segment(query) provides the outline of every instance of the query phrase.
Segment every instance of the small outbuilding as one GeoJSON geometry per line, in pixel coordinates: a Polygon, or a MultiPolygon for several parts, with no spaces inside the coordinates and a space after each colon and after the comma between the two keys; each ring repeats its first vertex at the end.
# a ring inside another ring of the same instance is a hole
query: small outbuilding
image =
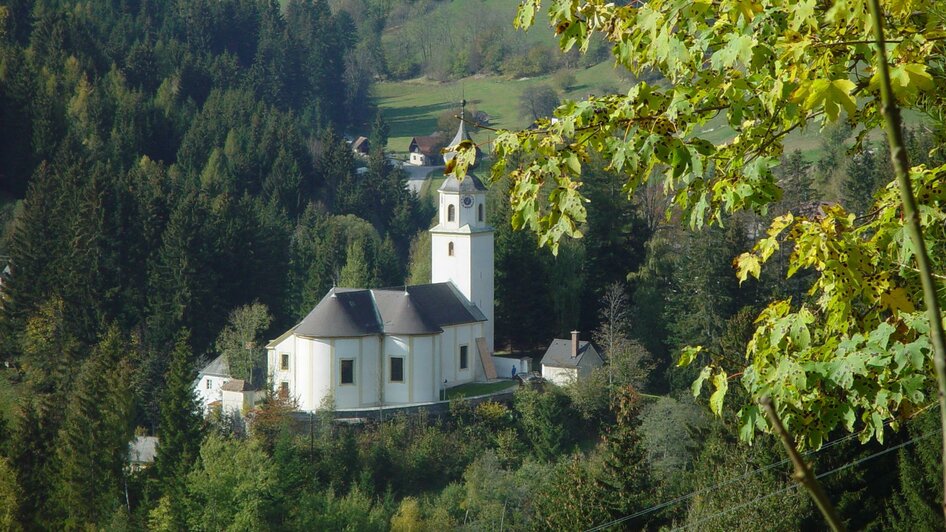
{"type": "Polygon", "coordinates": [[[222,386],[222,408],[225,413],[240,415],[245,411],[252,409],[255,404],[256,394],[255,390],[249,382],[241,379],[231,379],[222,386]]]}
{"type": "Polygon", "coordinates": [[[566,385],[588,376],[593,369],[604,365],[604,360],[599,351],[592,342],[579,340],[579,331],[571,331],[571,340],[565,339],[554,339],[546,351],[540,363],[543,378],[558,385],[566,385]]]}
{"type": "Polygon", "coordinates": [[[365,156],[369,155],[370,147],[368,138],[363,136],[359,136],[352,144],[352,150],[356,155],[365,156]]]}

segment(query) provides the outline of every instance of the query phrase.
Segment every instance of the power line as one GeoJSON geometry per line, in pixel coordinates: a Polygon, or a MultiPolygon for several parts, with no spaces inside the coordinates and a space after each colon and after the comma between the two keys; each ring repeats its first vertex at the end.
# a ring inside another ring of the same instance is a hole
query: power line
{"type": "MultiPolygon", "coordinates": [[[[674,529],[673,530],[684,530],[712,520],[735,511],[752,505],[763,500],[776,496],[789,491],[796,490],[802,485],[796,483],[786,487],[758,497],[752,500],[732,507],[719,512],[710,516],[674,529]]],[[[936,435],[942,430],[940,429],[912,439],[889,448],[884,449],[866,457],[856,460],[824,473],[816,475],[817,479],[824,478],[896,450],[936,435]]]]}
{"type": "MultiPolygon", "coordinates": [[[[741,475],[711,486],[703,488],[642,510],[630,515],[613,520],[586,530],[586,532],[597,532],[627,521],[679,503],[699,495],[740,481],[759,473],[765,472],[784,465],[791,461],[787,458],[748,472],[741,475]]],[[[860,435],[860,432],[852,433],[824,444],[818,449],[805,452],[803,456],[810,456],[854,438],[860,435]]],[[[936,403],[931,403],[916,413],[923,411],[936,403]]],[[[893,422],[893,418],[884,422],[885,426],[893,422]]],[[[778,495],[778,491],[768,496],[778,495]]],[[[789,489],[798,487],[794,486],[789,489]]]]}
{"type": "MultiPolygon", "coordinates": [[[[764,472],[787,464],[790,460],[786,458],[779,461],[745,473],[741,475],[722,482],[678,497],[658,504],[637,512],[594,527],[587,530],[586,532],[595,532],[609,528],[625,521],[639,517],[667,507],[672,506],[701,494],[738,482],[756,474],[764,472]]],[[[809,456],[849,440],[859,435],[859,433],[853,433],[824,444],[817,450],[807,451],[804,455],[809,456]]]]}

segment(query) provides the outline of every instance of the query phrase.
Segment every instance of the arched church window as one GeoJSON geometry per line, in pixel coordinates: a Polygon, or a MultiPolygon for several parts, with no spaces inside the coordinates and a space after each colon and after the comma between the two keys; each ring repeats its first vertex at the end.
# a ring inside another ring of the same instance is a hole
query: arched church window
{"type": "Polygon", "coordinates": [[[484,205],[479,203],[478,208],[478,221],[483,223],[484,219],[484,205]]]}
{"type": "Polygon", "coordinates": [[[454,244],[453,242],[449,242],[448,245],[448,256],[454,256],[454,244]]]}
{"type": "Polygon", "coordinates": [[[455,219],[455,207],[452,203],[448,206],[447,217],[447,221],[452,223],[455,219]]]}

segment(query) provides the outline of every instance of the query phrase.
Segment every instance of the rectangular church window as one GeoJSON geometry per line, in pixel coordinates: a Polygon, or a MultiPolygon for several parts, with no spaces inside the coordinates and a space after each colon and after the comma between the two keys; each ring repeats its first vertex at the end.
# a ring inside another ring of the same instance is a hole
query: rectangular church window
{"type": "Polygon", "coordinates": [[[395,382],[403,382],[404,378],[403,372],[404,358],[402,357],[390,357],[390,381],[395,382]]]}
{"type": "Polygon", "coordinates": [[[288,399],[289,395],[289,382],[284,381],[280,383],[279,394],[279,399],[288,399]]]}
{"type": "Polygon", "coordinates": [[[468,369],[468,347],[465,345],[460,345],[460,362],[459,366],[461,370],[468,369]]]}
{"type": "Polygon", "coordinates": [[[281,356],[280,369],[283,370],[288,370],[289,368],[289,354],[285,353],[284,353],[279,356],[281,356]]]}
{"type": "Polygon", "coordinates": [[[346,359],[341,361],[341,384],[354,384],[354,359],[346,359]]]}

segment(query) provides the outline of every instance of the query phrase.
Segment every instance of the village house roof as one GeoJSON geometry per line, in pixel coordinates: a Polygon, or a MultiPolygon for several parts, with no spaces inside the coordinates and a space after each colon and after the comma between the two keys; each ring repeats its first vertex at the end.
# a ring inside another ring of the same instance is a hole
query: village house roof
{"type": "Polygon", "coordinates": [[[223,384],[221,390],[226,391],[237,392],[250,391],[254,390],[254,389],[249,382],[241,379],[232,379],[223,384]]]}
{"type": "Polygon", "coordinates": [[[408,151],[413,152],[418,152],[430,157],[439,156],[440,154],[437,148],[443,141],[443,137],[436,135],[429,136],[417,136],[413,137],[409,145],[408,151]]]}
{"type": "Polygon", "coordinates": [[[129,454],[128,459],[131,464],[148,464],[153,463],[156,455],[156,449],[159,438],[152,436],[135,436],[133,440],[129,443],[129,454]]]}
{"type": "Polygon", "coordinates": [[[321,338],[368,336],[378,334],[419,335],[438,334],[446,326],[485,321],[485,317],[479,309],[465,298],[450,282],[391,288],[363,289],[333,288],[291,332],[301,336],[321,338]]]}
{"type": "Polygon", "coordinates": [[[367,154],[369,151],[369,147],[368,138],[363,136],[359,136],[352,144],[352,149],[357,152],[367,154]]]}
{"type": "Polygon", "coordinates": [[[199,376],[203,376],[207,375],[225,377],[230,377],[230,372],[227,357],[224,355],[220,355],[212,361],[199,372],[199,376]]]}
{"type": "Polygon", "coordinates": [[[565,368],[577,368],[581,365],[590,363],[595,365],[599,365],[603,364],[603,360],[593,343],[586,341],[579,341],[577,357],[571,357],[571,348],[572,342],[568,339],[554,339],[549,346],[541,360],[540,365],[547,366],[565,368]]]}

